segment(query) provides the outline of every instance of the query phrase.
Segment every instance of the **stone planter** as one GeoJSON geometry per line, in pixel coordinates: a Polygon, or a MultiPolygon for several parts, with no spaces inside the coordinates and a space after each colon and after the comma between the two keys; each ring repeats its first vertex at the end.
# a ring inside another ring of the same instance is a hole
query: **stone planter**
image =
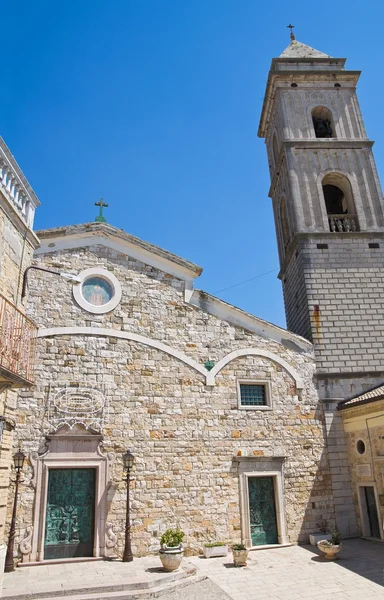
{"type": "Polygon", "coordinates": [[[165,545],[160,549],[159,553],[160,557],[164,570],[171,572],[172,571],[176,571],[179,567],[181,563],[182,559],[184,555],[184,550],[182,544],[178,546],[174,547],[169,547],[165,545]]]}
{"type": "Polygon", "coordinates": [[[246,550],[232,550],[233,558],[233,562],[235,567],[239,567],[246,566],[247,562],[248,553],[248,549],[244,549],[246,550]]]}
{"type": "Polygon", "coordinates": [[[203,553],[205,558],[219,557],[223,557],[227,556],[228,552],[228,545],[223,545],[221,546],[217,546],[209,547],[203,546],[203,553]]]}
{"type": "Polygon", "coordinates": [[[325,539],[317,543],[318,548],[323,552],[325,553],[325,559],[330,560],[335,560],[339,557],[337,556],[340,551],[342,547],[342,544],[336,545],[325,543],[325,539]]]}
{"type": "Polygon", "coordinates": [[[325,541],[323,540],[331,541],[333,535],[329,534],[319,533],[314,533],[309,535],[309,539],[310,543],[313,546],[317,546],[318,541],[325,541]]]}

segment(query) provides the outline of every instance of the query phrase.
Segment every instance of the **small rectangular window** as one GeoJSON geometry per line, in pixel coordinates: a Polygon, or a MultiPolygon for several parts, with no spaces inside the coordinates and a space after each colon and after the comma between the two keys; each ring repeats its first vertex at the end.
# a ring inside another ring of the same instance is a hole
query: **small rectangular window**
{"type": "Polygon", "coordinates": [[[240,398],[241,406],[265,406],[267,403],[267,393],[265,384],[240,384],[240,398]]]}

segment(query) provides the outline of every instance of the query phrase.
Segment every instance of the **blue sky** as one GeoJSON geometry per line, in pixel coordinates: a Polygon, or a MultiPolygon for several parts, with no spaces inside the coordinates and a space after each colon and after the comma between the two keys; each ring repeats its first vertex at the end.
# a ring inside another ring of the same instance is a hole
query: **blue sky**
{"type": "Polygon", "coordinates": [[[382,116],[383,75],[382,46],[384,8],[382,2],[324,1],[313,9],[307,1],[263,3],[256,0],[61,0],[2,0],[2,45],[0,111],[0,132],[42,202],[36,217],[36,229],[92,221],[98,212],[94,204],[101,196],[110,204],[106,212],[108,222],[198,264],[205,269],[195,285],[265,319],[285,326],[281,286],[276,276],[278,265],[264,142],[256,137],[266,79],[272,57],[280,54],[289,42],[288,23],[293,22],[297,39],[335,57],[348,57],[347,68],[364,70],[359,86],[359,96],[369,136],[376,141],[375,153],[380,175],[384,165],[384,122],[382,116]],[[276,269],[273,273],[253,279],[260,274],[276,269]],[[249,278],[254,281],[230,287],[249,278]]]}

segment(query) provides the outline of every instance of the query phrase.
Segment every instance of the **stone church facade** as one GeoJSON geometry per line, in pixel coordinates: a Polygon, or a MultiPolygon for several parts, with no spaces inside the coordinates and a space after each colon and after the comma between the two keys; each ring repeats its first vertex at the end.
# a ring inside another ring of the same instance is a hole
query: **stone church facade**
{"type": "MultiPolygon", "coordinates": [[[[344,432],[342,403],[381,383],[381,270],[378,258],[384,223],[382,196],[372,154],[372,143],[367,139],[355,91],[358,73],[344,69],[345,59],[334,59],[293,39],[286,51],[272,61],[258,135],[266,138],[274,211],[289,332],[194,288],[202,268],[102,222],[37,231],[41,245],[35,253],[36,266],[77,275],[81,283],[74,284],[36,272],[29,282],[27,312],[39,326],[34,387],[19,393],[17,435],[29,457],[18,516],[19,552],[25,563],[78,556],[122,556],[126,503],[122,456],[128,447],[136,457],[131,485],[132,545],[136,557],[158,550],[162,531],[178,525],[185,531],[187,552],[198,553],[204,541],[241,541],[251,547],[306,542],[322,521],[337,525],[344,536],[358,535],[369,517],[367,505],[357,504],[356,477],[351,438],[344,432]],[[376,318],[373,329],[363,338],[365,316],[376,318]]],[[[384,515],[375,490],[381,538],[384,515]]]]}
{"type": "Polygon", "coordinates": [[[72,288],[59,278],[51,278],[48,287],[45,275],[37,273],[29,287],[29,312],[39,325],[35,389],[20,394],[18,436],[31,457],[30,481],[21,494],[20,524],[30,539],[30,553],[22,555],[28,563],[59,555],[61,542],[47,543],[47,532],[55,538],[55,517],[46,505],[51,469],[96,469],[96,481],[90,493],[96,495],[94,546],[87,551],[96,555],[121,554],[125,521],[125,484],[123,480],[122,455],[128,446],[136,457],[131,493],[133,518],[132,541],[135,556],[157,550],[163,529],[178,525],[185,530],[188,550],[196,553],[206,540],[246,540],[247,545],[286,543],[306,540],[321,518],[333,519],[333,501],[324,436],[324,419],[313,382],[314,366],[312,346],[306,340],[250,315],[202,292],[192,290],[192,282],[202,269],[102,222],[38,232],[41,245],[35,256],[38,266],[77,273],[84,282],[72,288]],[[269,532],[258,530],[252,512],[257,507],[250,496],[269,480],[273,525],[269,532]],[[86,290],[103,282],[111,285],[113,309],[99,302],[99,289],[86,290]],[[242,404],[241,390],[265,390],[260,404],[242,404]],[[209,371],[205,363],[215,364],[209,371]]]}

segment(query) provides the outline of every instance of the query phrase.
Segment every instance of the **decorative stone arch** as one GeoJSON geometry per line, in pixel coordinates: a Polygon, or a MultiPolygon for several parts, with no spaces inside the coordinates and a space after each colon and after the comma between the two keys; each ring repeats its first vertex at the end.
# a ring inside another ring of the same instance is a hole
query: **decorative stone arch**
{"type": "Polygon", "coordinates": [[[101,447],[103,436],[99,433],[86,429],[79,424],[71,428],[65,426],[60,428],[55,432],[46,436],[46,449],[44,453],[32,452],[29,457],[33,470],[33,476],[30,484],[35,490],[35,496],[32,527],[26,528],[33,532],[29,544],[21,543],[20,550],[23,556],[23,562],[39,562],[44,560],[44,545],[46,521],[48,483],[50,469],[71,469],[86,468],[95,469],[96,473],[95,496],[95,523],[93,547],[93,557],[107,556],[109,547],[106,543],[110,536],[106,522],[107,514],[107,492],[112,482],[111,473],[111,468],[115,458],[114,453],[103,454],[101,447]]]}
{"type": "Polygon", "coordinates": [[[295,382],[297,389],[303,389],[304,383],[299,375],[286,361],[279,356],[271,352],[256,348],[244,348],[242,349],[236,350],[223,357],[213,368],[209,373],[207,377],[207,385],[214,385],[214,379],[219,372],[230,362],[237,358],[250,355],[266,358],[278,364],[286,370],[295,382]]]}
{"type": "Polygon", "coordinates": [[[302,389],[304,385],[298,373],[283,359],[275,354],[265,350],[254,348],[246,348],[234,351],[225,356],[215,365],[211,371],[207,372],[206,368],[195,361],[180,351],[164,344],[156,340],[125,331],[108,329],[109,328],[77,327],[56,327],[58,328],[41,329],[38,333],[38,338],[42,338],[63,335],[83,335],[115,337],[138,342],[160,350],[174,357],[188,365],[204,376],[206,385],[215,386],[215,377],[224,366],[236,358],[241,356],[254,355],[267,358],[283,367],[291,376],[294,379],[297,389],[302,389]]]}
{"type": "MultiPolygon", "coordinates": [[[[317,184],[321,209],[323,217],[324,230],[330,231],[330,226],[329,215],[336,214],[327,210],[326,198],[324,190],[324,186],[333,186],[337,188],[343,193],[344,197],[343,211],[345,214],[354,215],[354,227],[350,230],[359,230],[362,224],[361,219],[362,212],[360,209],[361,201],[357,185],[350,175],[350,174],[338,169],[328,169],[319,174],[317,180],[317,184]]],[[[340,232],[346,229],[339,229],[340,232]]],[[[331,232],[336,230],[331,228],[331,232]]]]}
{"type": "Polygon", "coordinates": [[[207,375],[207,371],[205,367],[179,350],[171,347],[157,340],[136,334],[131,332],[106,328],[88,327],[54,327],[56,328],[40,329],[37,338],[42,338],[55,336],[70,335],[98,336],[105,337],[115,337],[121,339],[133,341],[158,349],[177,359],[191,367],[201,374],[206,379],[207,375]]]}

